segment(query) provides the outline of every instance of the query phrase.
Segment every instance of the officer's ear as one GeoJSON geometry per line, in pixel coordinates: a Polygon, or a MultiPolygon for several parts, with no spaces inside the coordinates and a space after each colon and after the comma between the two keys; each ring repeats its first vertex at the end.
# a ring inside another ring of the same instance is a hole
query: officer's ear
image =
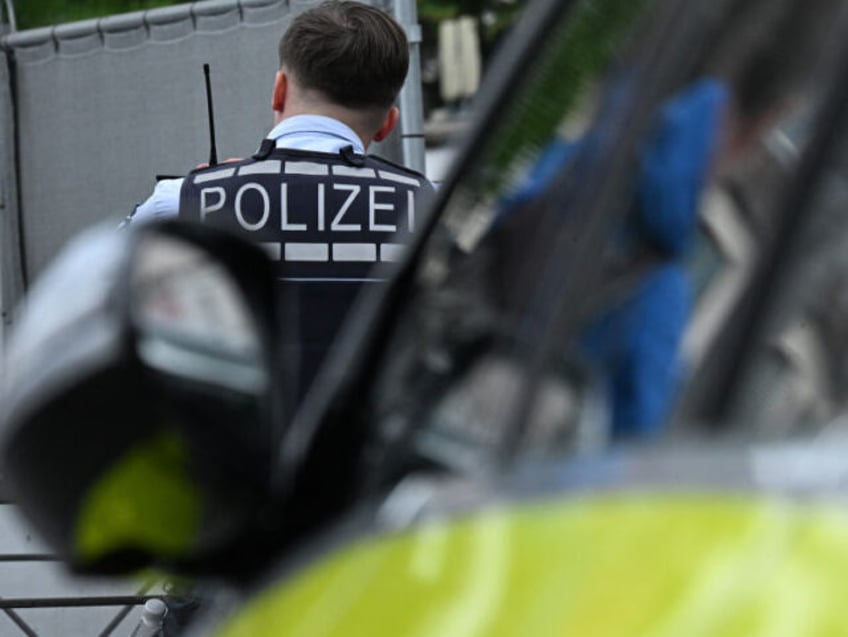
{"type": "Polygon", "coordinates": [[[374,141],[379,142],[386,138],[390,134],[397,124],[399,120],[399,109],[393,106],[387,114],[381,126],[374,136],[374,141]]]}
{"type": "Polygon", "coordinates": [[[288,90],[288,79],[286,74],[281,70],[276,73],[273,91],[272,100],[272,107],[275,113],[280,114],[284,111],[285,107],[288,90]]]}

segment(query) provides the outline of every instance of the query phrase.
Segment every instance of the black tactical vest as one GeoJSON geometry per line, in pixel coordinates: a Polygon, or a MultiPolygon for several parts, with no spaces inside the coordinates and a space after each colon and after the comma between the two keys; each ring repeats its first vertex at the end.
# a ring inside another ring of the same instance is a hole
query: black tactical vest
{"type": "Polygon", "coordinates": [[[179,217],[230,229],[263,246],[276,265],[286,323],[283,327],[287,362],[297,361],[297,400],[306,391],[362,286],[379,280],[378,264],[396,261],[417,226],[421,203],[419,193],[433,188],[421,174],[376,157],[356,155],[349,146],[339,153],[322,153],[274,148],[273,140],[265,140],[258,153],[250,159],[196,171],[186,177],[180,196],[179,217]]]}

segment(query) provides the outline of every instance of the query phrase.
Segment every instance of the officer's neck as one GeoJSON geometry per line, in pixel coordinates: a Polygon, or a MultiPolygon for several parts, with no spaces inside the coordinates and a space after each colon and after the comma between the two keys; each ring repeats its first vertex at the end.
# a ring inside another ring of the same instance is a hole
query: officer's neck
{"type": "Polygon", "coordinates": [[[297,104],[287,105],[283,111],[274,111],[274,122],[275,126],[281,122],[292,117],[300,115],[324,116],[334,119],[344,124],[354,131],[362,142],[363,148],[367,148],[374,138],[374,133],[370,132],[373,125],[369,126],[370,118],[357,111],[332,104],[322,104],[313,103],[301,105],[297,104]]]}
{"type": "Polygon", "coordinates": [[[367,148],[370,143],[374,140],[373,135],[367,135],[364,131],[364,127],[356,122],[354,118],[345,117],[345,114],[333,109],[309,109],[301,111],[287,111],[283,114],[275,113],[274,122],[275,126],[281,122],[298,115],[320,115],[324,117],[328,117],[340,122],[352,130],[362,142],[362,147],[367,148]]]}

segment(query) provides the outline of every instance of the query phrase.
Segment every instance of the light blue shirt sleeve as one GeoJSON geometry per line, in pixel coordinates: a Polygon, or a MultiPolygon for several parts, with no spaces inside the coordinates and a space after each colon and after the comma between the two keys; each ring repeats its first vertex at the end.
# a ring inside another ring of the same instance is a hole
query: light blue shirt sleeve
{"type": "Polygon", "coordinates": [[[178,213],[180,192],[183,182],[183,178],[165,179],[157,182],[153,192],[147,199],[137,207],[132,218],[132,223],[141,223],[156,220],[176,217],[178,213]]]}

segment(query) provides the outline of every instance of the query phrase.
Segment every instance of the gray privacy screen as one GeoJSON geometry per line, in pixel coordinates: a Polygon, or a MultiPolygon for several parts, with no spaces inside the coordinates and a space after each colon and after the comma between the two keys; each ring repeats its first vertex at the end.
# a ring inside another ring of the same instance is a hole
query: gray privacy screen
{"type": "MultiPolygon", "coordinates": [[[[0,65],[0,257],[2,264],[3,325],[13,320],[10,314],[26,283],[31,282],[68,239],[84,227],[105,218],[121,219],[151,192],[158,174],[182,175],[209,157],[208,123],[202,64],[210,63],[219,159],[250,155],[272,126],[271,91],[277,64],[277,42],[292,16],[315,2],[272,0],[212,0],[14,33],[0,39],[5,64],[0,65]]],[[[398,138],[383,143],[376,151],[389,159],[401,160],[398,138]]]]}

